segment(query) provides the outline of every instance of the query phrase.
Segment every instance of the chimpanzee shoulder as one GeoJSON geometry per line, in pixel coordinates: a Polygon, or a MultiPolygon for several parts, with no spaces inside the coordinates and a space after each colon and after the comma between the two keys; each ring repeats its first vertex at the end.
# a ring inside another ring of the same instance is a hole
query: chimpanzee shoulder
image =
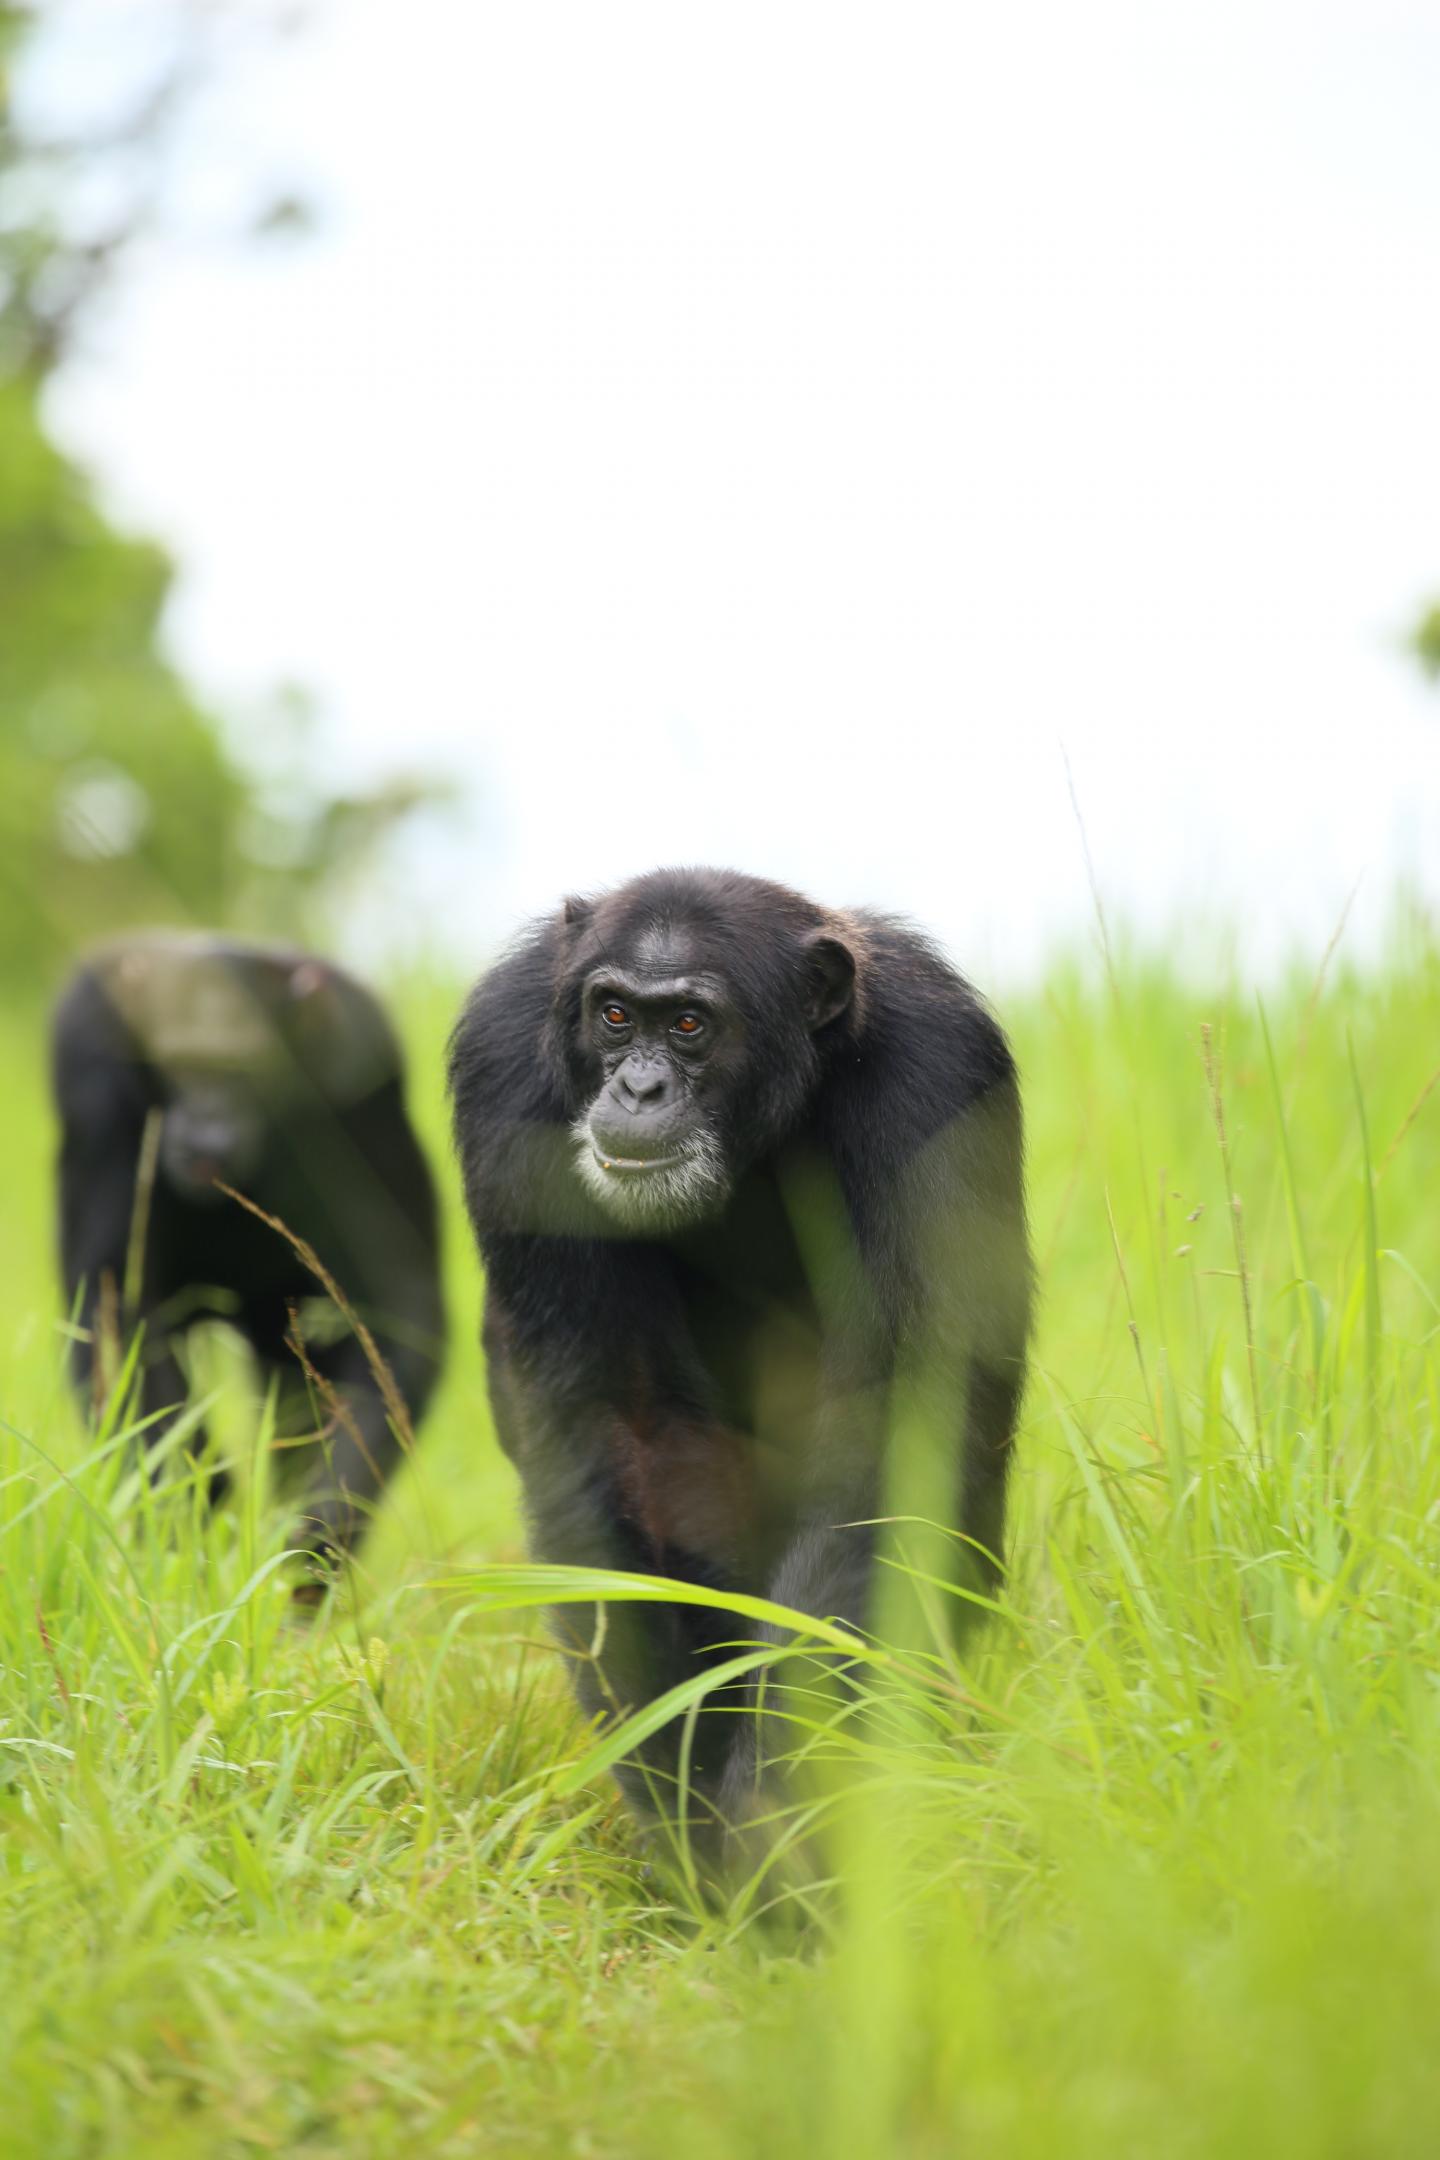
{"type": "Polygon", "coordinates": [[[842,1149],[851,1128],[865,1127],[869,1160],[874,1164],[903,1161],[993,1089],[1014,1086],[1017,1072],[1005,1033],[977,991],[923,933],[899,919],[859,911],[850,918],[863,959],[862,989],[854,1019],[832,1048],[817,1096],[818,1136],[842,1149]]]}
{"type": "Polygon", "coordinates": [[[457,1119],[463,1119],[471,1108],[483,1103],[490,1131],[475,1138],[497,1138],[496,1125],[516,1125],[538,1117],[562,1115],[564,1106],[542,1043],[554,995],[560,926],[549,918],[531,925],[474,985],[453,1031],[449,1047],[449,1075],[457,1119]]]}
{"type": "Polygon", "coordinates": [[[531,1184],[546,1182],[546,1166],[535,1158],[534,1137],[562,1126],[565,1116],[564,1080],[547,1051],[562,928],[558,917],[532,924],[473,987],[452,1033],[448,1051],[448,1076],[466,1200],[475,1220],[496,1231],[530,1224],[537,1203],[531,1184]]]}

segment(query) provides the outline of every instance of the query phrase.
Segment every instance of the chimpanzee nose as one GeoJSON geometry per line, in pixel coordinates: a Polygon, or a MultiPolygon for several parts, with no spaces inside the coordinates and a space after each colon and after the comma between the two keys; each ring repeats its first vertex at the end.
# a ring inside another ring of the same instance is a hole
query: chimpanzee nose
{"type": "Polygon", "coordinates": [[[621,1071],[617,1076],[617,1092],[628,1110],[636,1110],[657,1106],[666,1091],[666,1076],[662,1068],[641,1067],[621,1071]]]}

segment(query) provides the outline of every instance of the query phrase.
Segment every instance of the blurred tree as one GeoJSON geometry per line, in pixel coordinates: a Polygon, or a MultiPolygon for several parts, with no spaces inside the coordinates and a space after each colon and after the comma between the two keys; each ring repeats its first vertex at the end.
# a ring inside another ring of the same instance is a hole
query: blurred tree
{"type": "Polygon", "coordinates": [[[1422,616],[1411,635],[1411,649],[1428,678],[1433,682],[1440,682],[1440,601],[1436,601],[1422,616]]]}
{"type": "MultiPolygon", "coordinates": [[[[431,789],[408,783],[337,800],[294,765],[270,777],[241,764],[164,656],[158,626],[174,571],[159,547],[118,530],[98,504],[92,484],[47,433],[44,388],[77,337],[86,311],[135,239],[162,215],[164,147],[175,117],[204,75],[223,10],[169,0],[155,75],[136,89],[129,109],[95,123],[87,139],[56,139],[17,117],[14,96],[16,58],[37,25],[37,10],[0,0],[0,978],[13,987],[32,974],[50,975],[76,944],[127,921],[172,919],[296,929],[310,900],[363,859],[431,789]],[[83,182],[102,168],[110,178],[92,194],[104,211],[85,213],[83,182]]],[[[290,233],[305,222],[304,206],[289,193],[250,220],[252,233],[290,233]]]]}
{"type": "Polygon", "coordinates": [[[39,380],[30,372],[0,383],[0,875],[8,891],[0,919],[0,966],[8,980],[118,922],[154,917],[220,919],[236,897],[236,831],[247,805],[247,786],[228,759],[211,722],[199,712],[157,650],[156,627],[172,572],[158,549],[116,533],[96,509],[83,476],[46,440],[38,410],[39,380]]]}

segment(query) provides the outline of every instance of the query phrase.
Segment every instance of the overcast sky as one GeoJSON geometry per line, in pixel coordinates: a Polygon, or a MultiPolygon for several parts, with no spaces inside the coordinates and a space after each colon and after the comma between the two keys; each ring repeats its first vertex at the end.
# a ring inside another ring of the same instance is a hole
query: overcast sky
{"type": "MultiPolygon", "coordinates": [[[[1091,915],[1063,745],[1106,901],[1156,939],[1226,918],[1257,968],[1294,940],[1322,947],[1358,878],[1352,937],[1363,946],[1401,875],[1440,895],[1440,707],[1396,647],[1440,577],[1440,13],[1431,0],[1190,5],[728,5],[329,0],[302,35],[233,73],[199,118],[181,167],[182,234],[147,257],[53,408],[122,511],[168,540],[185,568],[169,634],[204,690],[234,711],[282,676],[313,685],[346,774],[433,766],[464,776],[477,808],[465,834],[428,839],[414,907],[475,956],[552,898],[666,860],[721,860],[923,919],[985,980],[1031,967],[1052,942],[1087,938],[1091,915]],[[291,248],[216,245],[230,213],[261,179],[298,180],[323,207],[317,235],[291,248]]],[[[118,65],[92,38],[53,37],[31,95],[74,100],[118,65]]]]}

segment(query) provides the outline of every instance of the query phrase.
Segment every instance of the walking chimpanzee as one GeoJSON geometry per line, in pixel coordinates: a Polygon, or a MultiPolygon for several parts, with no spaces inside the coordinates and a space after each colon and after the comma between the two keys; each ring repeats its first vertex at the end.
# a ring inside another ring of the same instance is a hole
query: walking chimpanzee
{"type": "Polygon", "coordinates": [[[307,1390],[325,1446],[302,1451],[315,1467],[305,1494],[302,1540],[320,1550],[348,1549],[363,1526],[398,1455],[396,1424],[418,1419],[438,1375],[444,1331],[435,1197],[429,1172],[405,1109],[400,1049],[375,997],[341,969],[307,952],[214,935],[159,931],[124,936],[86,958],[60,998],[53,1025],[53,1078],[62,1131],[58,1180],[64,1287],[80,1322],[72,1364],[82,1395],[96,1391],[103,1343],[142,1330],[139,1402],[152,1444],[189,1393],[182,1363],[184,1335],[198,1321],[219,1317],[236,1327],[288,1396],[307,1390]],[[378,1351],[378,1361],[324,1289],[290,1238],[307,1244],[378,1351]],[[222,1190],[228,1185],[274,1220],[267,1223],[222,1190]]]}
{"type": "MultiPolygon", "coordinates": [[[[872,1612],[877,1518],[888,1501],[899,1405],[936,1453],[957,1585],[991,1589],[1001,1568],[1007,1469],[1024,1372],[1031,1303],[1018,1086],[1004,1034],[970,987],[915,930],[874,914],[832,912],[779,885],[721,870],[665,870],[643,876],[594,901],[573,900],[531,929],[476,987],[452,1037],[450,1075],[467,1202],[487,1272],[485,1338],[497,1427],[522,1479],[535,1555],[546,1561],[661,1573],[864,1626],[872,1612]]],[[[723,1612],[660,1602],[611,1605],[593,1657],[575,1661],[583,1704],[613,1713],[651,1701],[755,1629],[723,1612]]],[[[752,1716],[703,1716],[692,1734],[688,1773],[703,1810],[731,1826],[753,1816],[768,1750],[752,1716]]],[[[682,1727],[677,1719],[646,1743],[626,1781],[638,1802],[678,1774],[682,1727]]]]}

